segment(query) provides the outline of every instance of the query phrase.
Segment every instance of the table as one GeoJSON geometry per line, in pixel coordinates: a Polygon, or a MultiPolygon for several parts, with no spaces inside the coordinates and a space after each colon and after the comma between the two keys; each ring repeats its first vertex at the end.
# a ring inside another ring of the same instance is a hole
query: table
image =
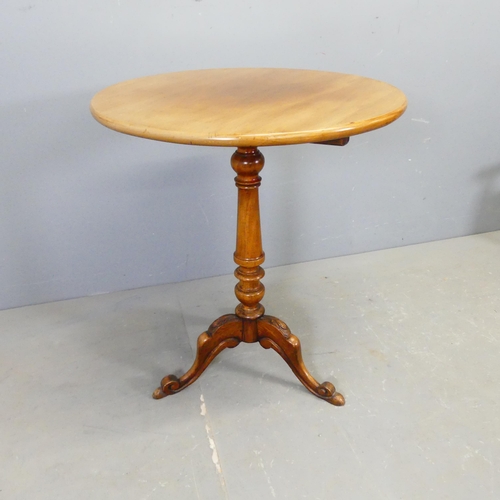
{"type": "Polygon", "coordinates": [[[236,174],[235,182],[238,192],[236,247],[233,260],[237,264],[235,294],[239,302],[234,313],[217,318],[198,339],[196,357],[192,366],[183,376],[168,375],[162,379],[160,387],[154,391],[153,397],[157,399],[179,392],[197,380],[214,358],[226,348],[234,348],[241,342],[259,342],[262,347],[274,349],[288,364],[297,377],[312,394],[336,406],[345,405],[345,399],[330,382],[318,383],[303,363],[299,340],[280,319],[266,314],[261,302],[265,290],[261,280],[264,276],[259,204],[260,172],[264,165],[264,158],[258,147],[310,143],[344,146],[350,137],[382,127],[396,120],[406,109],[406,96],[395,87],[379,81],[358,76],[322,71],[267,68],[239,68],[188,71],[145,77],[123,82],[107,88],[95,95],[91,103],[91,112],[100,123],[116,131],[144,138],[181,144],[236,147],[230,163],[236,174]]]}

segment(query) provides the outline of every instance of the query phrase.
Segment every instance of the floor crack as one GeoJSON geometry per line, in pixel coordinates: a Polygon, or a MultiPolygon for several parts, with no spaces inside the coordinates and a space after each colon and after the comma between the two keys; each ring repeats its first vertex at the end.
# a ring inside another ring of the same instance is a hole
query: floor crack
{"type": "Polygon", "coordinates": [[[207,410],[203,394],[201,394],[200,397],[201,404],[200,407],[200,414],[204,417],[205,421],[205,428],[210,448],[212,451],[212,460],[215,466],[218,478],[226,500],[228,499],[228,495],[227,491],[226,482],[223,473],[216,445],[212,428],[210,422],[210,420],[207,414],[207,410]]]}

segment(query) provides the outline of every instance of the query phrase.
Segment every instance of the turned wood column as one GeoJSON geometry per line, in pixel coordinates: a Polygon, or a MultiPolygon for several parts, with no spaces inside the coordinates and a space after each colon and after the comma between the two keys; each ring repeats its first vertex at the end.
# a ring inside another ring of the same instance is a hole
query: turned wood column
{"type": "Polygon", "coordinates": [[[239,147],[236,152],[232,155],[231,164],[236,173],[235,183],[238,189],[237,232],[234,260],[238,267],[235,271],[235,275],[239,282],[235,287],[235,294],[240,302],[234,313],[243,320],[243,342],[257,342],[257,321],[264,313],[264,308],[260,303],[264,295],[265,290],[264,286],[260,281],[264,276],[264,271],[260,265],[265,261],[265,257],[262,246],[258,189],[262,178],[258,175],[264,165],[264,158],[262,154],[257,148],[249,147],[239,147]]]}

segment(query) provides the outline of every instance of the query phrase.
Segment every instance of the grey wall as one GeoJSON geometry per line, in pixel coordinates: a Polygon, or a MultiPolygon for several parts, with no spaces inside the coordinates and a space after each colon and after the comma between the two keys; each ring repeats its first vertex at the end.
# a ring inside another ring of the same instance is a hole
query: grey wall
{"type": "Polygon", "coordinates": [[[106,129],[91,119],[87,106],[94,92],[125,79],[177,70],[214,67],[269,66],[317,69],[360,74],[389,82],[406,91],[410,105],[404,117],[387,128],[354,138],[346,148],[307,145],[262,149],[267,159],[262,190],[263,233],[268,267],[500,229],[500,150],[498,146],[500,14],[499,2],[484,0],[479,10],[463,0],[353,0],[338,2],[330,0],[224,0],[85,0],[3,0],[0,21],[1,154],[0,177],[0,309],[22,305],[227,273],[233,270],[236,193],[229,164],[231,150],[164,144],[121,135],[106,129]]]}

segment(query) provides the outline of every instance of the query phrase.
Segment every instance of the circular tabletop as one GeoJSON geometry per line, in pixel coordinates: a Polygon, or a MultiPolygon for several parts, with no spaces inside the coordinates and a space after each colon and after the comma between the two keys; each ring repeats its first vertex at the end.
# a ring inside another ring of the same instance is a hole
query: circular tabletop
{"type": "Polygon", "coordinates": [[[258,68],[184,71],[140,78],[123,82],[107,88],[95,95],[91,103],[91,113],[101,124],[120,132],[150,139],[184,144],[244,147],[322,142],[345,138],[382,127],[397,119],[406,110],[406,97],[400,90],[383,82],[355,75],[309,70],[258,68]]]}

